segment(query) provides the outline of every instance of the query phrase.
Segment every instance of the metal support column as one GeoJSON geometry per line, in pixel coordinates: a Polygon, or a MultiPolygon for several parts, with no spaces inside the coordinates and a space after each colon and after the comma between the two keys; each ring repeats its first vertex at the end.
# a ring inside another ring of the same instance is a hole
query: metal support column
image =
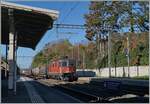
{"type": "Polygon", "coordinates": [[[7,65],[8,61],[7,58],[8,60],[8,45],[6,43],[6,65],[5,76],[6,80],[8,78],[7,73],[8,67],[8,63],[7,65]]]}
{"type": "MultiPolygon", "coordinates": [[[[149,71],[148,71],[150,75],[150,32],[149,34],[149,71]]],[[[150,27],[149,25],[149,29],[150,31],[150,27]]],[[[150,17],[150,12],[149,15],[150,17]]],[[[150,0],[149,3],[150,4],[150,0]]],[[[150,9],[150,5],[149,6],[150,9]]]]}
{"type": "Polygon", "coordinates": [[[14,54],[15,52],[14,57],[14,63],[15,61],[14,65],[15,63],[14,68],[14,91],[16,95],[16,88],[17,74],[17,31],[14,35],[14,54]]]}
{"type": "Polygon", "coordinates": [[[13,90],[14,88],[14,70],[15,66],[14,68],[15,63],[14,60],[15,56],[14,58],[15,54],[14,45],[14,32],[15,34],[14,24],[13,9],[8,9],[9,21],[9,43],[8,58],[9,72],[8,87],[8,89],[13,90]]]}
{"type": "MultiPolygon", "coordinates": [[[[149,69],[150,71],[150,32],[149,34],[149,69]]],[[[149,9],[150,7],[150,0],[149,2],[149,9]]],[[[150,13],[149,12],[149,17],[150,17],[150,13]]],[[[150,31],[150,27],[149,25],[149,29],[150,31]]],[[[150,18],[149,19],[150,22],[150,18]]],[[[150,72],[149,72],[149,73],[150,73],[150,72]]]]}

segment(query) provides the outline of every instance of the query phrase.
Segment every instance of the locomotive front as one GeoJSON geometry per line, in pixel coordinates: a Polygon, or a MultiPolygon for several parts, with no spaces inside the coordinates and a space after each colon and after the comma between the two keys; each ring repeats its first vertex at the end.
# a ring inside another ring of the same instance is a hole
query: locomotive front
{"type": "Polygon", "coordinates": [[[66,80],[73,81],[77,81],[78,77],[76,73],[76,61],[72,59],[67,59],[63,60],[60,60],[60,67],[62,72],[60,73],[63,73],[63,79],[66,80]]]}

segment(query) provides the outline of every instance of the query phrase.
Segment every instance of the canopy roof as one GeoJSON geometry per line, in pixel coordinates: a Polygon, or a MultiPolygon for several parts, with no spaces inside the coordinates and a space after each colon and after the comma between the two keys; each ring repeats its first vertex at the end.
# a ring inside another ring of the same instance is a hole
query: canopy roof
{"type": "Polygon", "coordinates": [[[8,9],[13,9],[14,21],[15,26],[14,24],[15,31],[17,34],[17,45],[21,47],[26,47],[30,48],[35,49],[36,46],[45,33],[48,29],[49,28],[51,29],[53,25],[53,23],[58,17],[59,12],[58,11],[45,9],[34,7],[26,6],[14,3],[5,2],[1,2],[1,7],[2,25],[2,44],[8,44],[9,42],[9,22],[8,9]]]}

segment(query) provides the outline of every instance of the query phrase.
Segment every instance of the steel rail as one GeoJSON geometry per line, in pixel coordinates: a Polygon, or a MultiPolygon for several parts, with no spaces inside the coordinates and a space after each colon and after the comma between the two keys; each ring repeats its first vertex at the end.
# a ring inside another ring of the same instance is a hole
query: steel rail
{"type": "Polygon", "coordinates": [[[63,89],[64,90],[70,93],[71,91],[73,95],[80,95],[80,97],[85,97],[80,99],[84,99],[86,103],[88,100],[88,103],[98,103],[99,102],[106,103],[110,102],[109,103],[111,102],[101,97],[91,94],[88,93],[84,91],[79,90],[72,88],[71,88],[64,86],[57,85],[57,88],[61,90],[63,89]]]}

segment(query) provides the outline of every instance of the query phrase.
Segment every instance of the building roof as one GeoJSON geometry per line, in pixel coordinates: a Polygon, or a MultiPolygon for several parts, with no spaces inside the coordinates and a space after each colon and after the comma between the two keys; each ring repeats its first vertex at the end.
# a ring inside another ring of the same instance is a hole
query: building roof
{"type": "Polygon", "coordinates": [[[17,45],[21,47],[26,47],[30,48],[35,49],[36,46],[41,39],[44,35],[47,30],[52,28],[53,24],[54,21],[58,18],[59,12],[54,10],[44,9],[35,7],[20,5],[20,4],[5,2],[1,2],[1,6],[2,30],[2,44],[8,44],[9,40],[9,22],[8,9],[13,9],[14,21],[15,26],[14,27],[17,34],[17,45]]]}

